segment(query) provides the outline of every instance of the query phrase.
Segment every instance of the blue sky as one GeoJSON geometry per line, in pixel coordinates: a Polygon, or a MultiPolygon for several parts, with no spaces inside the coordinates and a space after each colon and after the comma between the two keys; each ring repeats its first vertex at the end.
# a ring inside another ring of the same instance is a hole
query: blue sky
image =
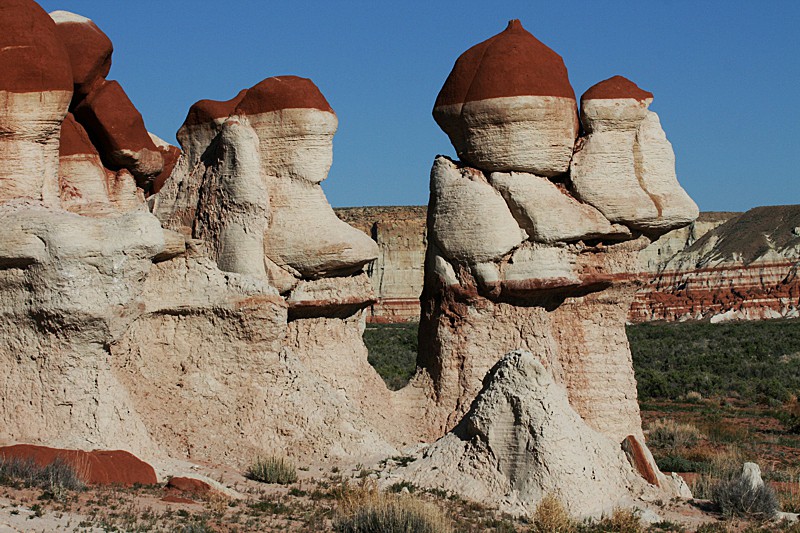
{"type": "Polygon", "coordinates": [[[430,166],[435,154],[455,155],[448,140],[431,118],[432,103],[457,57],[469,47],[503,30],[510,18],[519,18],[527,29],[563,57],[578,98],[590,85],[619,73],[656,95],[651,109],[659,113],[664,128],[675,149],[679,181],[703,210],[744,210],[759,205],[800,203],[800,112],[797,106],[800,84],[800,1],[758,1],[546,2],[537,0],[496,2],[383,2],[230,0],[197,1],[40,0],[46,11],[65,9],[92,18],[116,45],[109,79],[118,79],[142,114],[149,130],[171,142],[191,103],[203,98],[226,99],[272,75],[294,74],[314,79],[338,115],[340,127],[334,141],[334,165],[323,186],[333,206],[426,204],[430,166]]]}

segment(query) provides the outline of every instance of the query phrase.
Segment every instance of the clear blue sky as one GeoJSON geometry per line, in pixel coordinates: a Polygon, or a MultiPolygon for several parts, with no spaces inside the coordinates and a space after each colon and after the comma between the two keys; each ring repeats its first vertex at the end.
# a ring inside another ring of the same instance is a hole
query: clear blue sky
{"type": "Polygon", "coordinates": [[[142,114],[149,130],[171,142],[191,103],[203,98],[226,99],[266,77],[291,73],[313,79],[339,116],[339,130],[334,140],[334,164],[324,188],[333,206],[426,204],[430,166],[436,153],[454,155],[453,147],[431,118],[431,106],[456,57],[469,47],[503,30],[509,18],[520,18],[527,30],[564,57],[577,97],[596,82],[616,74],[625,76],[656,95],[651,108],[658,113],[676,152],[679,181],[703,210],[744,210],[759,205],[800,203],[800,110],[800,1],[590,1],[420,2],[270,1],[40,0],[46,10],[66,9],[93,19],[112,39],[115,49],[110,79],[118,79],[142,114]]]}

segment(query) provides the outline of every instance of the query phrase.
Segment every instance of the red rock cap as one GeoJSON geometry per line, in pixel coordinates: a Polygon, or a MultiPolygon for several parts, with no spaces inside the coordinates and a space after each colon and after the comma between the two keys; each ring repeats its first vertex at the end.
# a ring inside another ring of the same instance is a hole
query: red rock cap
{"type": "Polygon", "coordinates": [[[510,20],[504,31],[472,47],[459,57],[438,95],[434,107],[463,103],[492,98],[519,96],[555,96],[575,99],[574,91],[569,81],[566,67],[561,56],[542,43],[522,27],[520,20],[510,20]]]}
{"type": "Polygon", "coordinates": [[[103,155],[120,150],[138,151],[144,149],[153,151],[157,150],[146,129],[141,115],[130,100],[118,82],[114,81],[105,81],[88,96],[74,111],[77,119],[85,128],[93,141],[103,155]]]}
{"type": "Polygon", "coordinates": [[[638,87],[636,84],[624,77],[617,75],[596,84],[589,88],[581,97],[581,102],[594,99],[622,99],[627,98],[642,101],[653,98],[653,94],[638,87]]]}
{"type": "Polygon", "coordinates": [[[310,79],[293,76],[278,76],[265,79],[248,90],[246,94],[234,111],[239,114],[250,115],[286,109],[299,109],[310,108],[333,113],[333,110],[318,88],[310,79]]]}
{"type": "Polygon", "coordinates": [[[73,80],[76,90],[86,88],[98,79],[104,79],[108,74],[111,67],[111,58],[113,51],[113,45],[110,39],[90,19],[64,11],[54,11],[50,15],[56,23],[58,34],[65,46],[68,53],[72,68],[73,80]]]}
{"type": "Polygon", "coordinates": [[[0,90],[19,93],[53,91],[72,91],[72,75],[69,57],[65,48],[58,35],[55,24],[48,14],[32,0],[1,0],[0,5],[0,90]]]}
{"type": "Polygon", "coordinates": [[[62,123],[59,150],[59,156],[64,157],[72,155],[84,154],[91,155],[99,155],[96,149],[92,143],[86,131],[75,119],[72,113],[68,113],[62,123]]]}
{"type": "Polygon", "coordinates": [[[157,146],[162,155],[164,163],[162,172],[154,178],[150,194],[154,194],[160,191],[170,176],[181,155],[181,150],[175,146],[171,145],[167,147],[157,146]]]}
{"type": "Polygon", "coordinates": [[[183,124],[185,126],[190,126],[208,123],[218,119],[224,119],[231,115],[247,93],[248,89],[243,89],[232,99],[225,101],[219,101],[207,99],[201,100],[192,105],[183,124]]]}

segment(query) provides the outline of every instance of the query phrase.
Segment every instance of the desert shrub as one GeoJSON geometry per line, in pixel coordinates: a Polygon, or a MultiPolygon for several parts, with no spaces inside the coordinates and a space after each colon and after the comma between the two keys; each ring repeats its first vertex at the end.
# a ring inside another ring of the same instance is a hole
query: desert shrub
{"type": "Polygon", "coordinates": [[[647,432],[647,443],[649,447],[659,449],[672,451],[695,446],[703,436],[699,429],[692,424],[680,423],[670,419],[661,419],[653,422],[649,425],[647,432]]]}
{"type": "Polygon", "coordinates": [[[779,409],[775,413],[776,418],[783,424],[785,430],[790,433],[800,434],[800,403],[796,395],[791,395],[788,401],[779,409]]]}
{"type": "Polygon", "coordinates": [[[549,494],[542,499],[532,517],[533,525],[531,529],[531,533],[572,533],[577,531],[577,524],[571,517],[561,501],[555,495],[549,494]]]}
{"type": "Polygon", "coordinates": [[[416,368],[418,323],[404,323],[402,324],[369,324],[364,333],[364,341],[369,353],[368,361],[382,378],[390,390],[397,390],[405,386],[413,375],[416,368]]]}
{"type": "Polygon", "coordinates": [[[726,450],[720,450],[716,455],[712,456],[710,461],[699,476],[690,484],[690,488],[695,498],[706,499],[713,499],[713,489],[720,481],[734,478],[741,475],[742,465],[746,459],[739,449],[734,447],[726,450]]]}
{"type": "Polygon", "coordinates": [[[682,456],[669,455],[656,458],[657,465],[662,472],[699,472],[703,471],[708,467],[708,463],[701,461],[697,461],[691,460],[682,456]]]}
{"type": "Polygon", "coordinates": [[[85,485],[76,472],[74,467],[58,457],[51,463],[43,467],[38,465],[33,459],[5,458],[0,458],[0,483],[8,485],[19,484],[28,487],[37,487],[58,494],[64,490],[83,490],[85,485]]]}
{"type": "Polygon", "coordinates": [[[351,490],[341,499],[333,521],[333,530],[342,533],[405,533],[409,532],[430,533],[449,533],[452,529],[449,521],[438,507],[412,496],[402,496],[387,494],[374,490],[351,490]]]}
{"type": "Polygon", "coordinates": [[[641,400],[686,398],[691,391],[706,398],[736,396],[747,402],[771,404],[788,400],[788,392],[800,390],[800,367],[797,363],[798,356],[797,347],[800,343],[800,319],[734,322],[717,324],[702,322],[633,325],[627,328],[637,380],[639,396],[641,400]]]}
{"type": "Polygon", "coordinates": [[[753,488],[749,480],[740,475],[720,480],[711,489],[711,499],[720,509],[723,514],[728,517],[739,517],[766,520],[772,518],[779,509],[779,504],[774,491],[769,485],[763,484],[753,488]]]}
{"type": "Polygon", "coordinates": [[[615,509],[611,516],[602,518],[598,521],[593,521],[585,523],[580,529],[581,533],[645,533],[645,528],[636,511],[625,509],[615,509]]]}
{"type": "Polygon", "coordinates": [[[248,467],[245,476],[249,479],[265,483],[290,484],[297,481],[297,474],[295,466],[287,460],[277,457],[271,456],[269,457],[259,457],[253,464],[248,467]]]}

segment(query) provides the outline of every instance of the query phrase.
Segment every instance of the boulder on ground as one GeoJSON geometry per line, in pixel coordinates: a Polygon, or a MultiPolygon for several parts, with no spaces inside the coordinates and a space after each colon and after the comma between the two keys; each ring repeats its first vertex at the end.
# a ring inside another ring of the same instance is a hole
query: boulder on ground
{"type": "Polygon", "coordinates": [[[158,481],[153,467],[138,458],[129,452],[122,450],[115,450],[111,451],[99,450],[90,451],[59,449],[35,445],[20,444],[10,446],[0,447],[0,459],[6,459],[33,460],[38,466],[44,467],[58,460],[62,461],[73,468],[78,477],[87,484],[131,486],[135,484],[148,485],[155,485],[158,481]]]}

